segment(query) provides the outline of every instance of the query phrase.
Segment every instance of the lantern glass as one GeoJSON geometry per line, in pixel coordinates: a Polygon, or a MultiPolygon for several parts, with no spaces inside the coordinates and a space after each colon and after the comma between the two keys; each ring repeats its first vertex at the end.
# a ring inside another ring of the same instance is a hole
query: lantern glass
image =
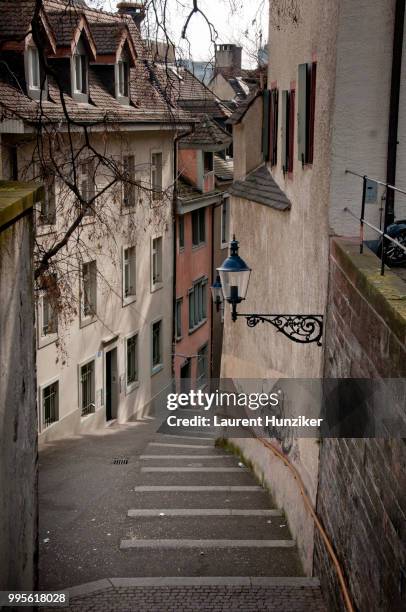
{"type": "Polygon", "coordinates": [[[224,299],[231,303],[239,303],[246,298],[250,278],[251,270],[245,262],[238,254],[238,243],[234,238],[230,245],[230,255],[223,263],[221,267],[217,269],[220,276],[224,299]]]}

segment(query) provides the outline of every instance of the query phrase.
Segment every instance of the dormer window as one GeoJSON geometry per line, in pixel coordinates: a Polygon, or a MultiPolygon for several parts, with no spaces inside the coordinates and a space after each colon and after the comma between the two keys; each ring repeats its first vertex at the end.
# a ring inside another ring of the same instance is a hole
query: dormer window
{"type": "Polygon", "coordinates": [[[122,97],[128,97],[128,77],[129,71],[128,62],[125,60],[120,60],[118,64],[118,95],[122,97]]]}
{"type": "MultiPolygon", "coordinates": [[[[43,73],[41,72],[39,53],[37,47],[32,44],[27,47],[25,55],[25,67],[26,75],[27,93],[31,98],[39,100],[41,96],[42,77],[43,73]]],[[[45,88],[45,80],[44,82],[44,90],[45,88]]]]}
{"type": "Polygon", "coordinates": [[[28,48],[28,83],[30,89],[40,89],[40,69],[39,56],[38,49],[33,46],[28,48]]]}
{"type": "Polygon", "coordinates": [[[116,65],[115,69],[116,81],[116,96],[117,100],[123,104],[129,104],[129,74],[130,74],[128,57],[122,56],[116,65]]]}
{"type": "Polygon", "coordinates": [[[88,60],[85,47],[82,41],[79,41],[72,58],[72,97],[79,102],[88,102],[88,60]]]}

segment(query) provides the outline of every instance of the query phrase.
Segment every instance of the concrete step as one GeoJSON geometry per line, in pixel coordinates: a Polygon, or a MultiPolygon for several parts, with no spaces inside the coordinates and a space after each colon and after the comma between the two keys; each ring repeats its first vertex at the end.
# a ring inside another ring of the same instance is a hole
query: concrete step
{"type": "Polygon", "coordinates": [[[246,490],[215,490],[197,491],[190,489],[181,491],[177,490],[164,490],[160,489],[145,491],[138,488],[133,489],[133,494],[132,507],[140,509],[184,508],[195,509],[203,508],[246,509],[267,509],[272,508],[272,501],[269,495],[262,488],[254,486],[246,490]]]}
{"type": "Polygon", "coordinates": [[[170,576],[194,576],[198,577],[209,576],[304,576],[298,557],[296,547],[248,547],[238,546],[214,548],[194,546],[187,549],[183,547],[142,546],[138,548],[122,548],[120,552],[123,564],[128,566],[128,575],[135,576],[157,576],[161,577],[170,576]]]}
{"type": "Polygon", "coordinates": [[[238,472],[220,472],[212,473],[208,471],[200,472],[178,472],[139,473],[135,475],[135,479],[134,486],[147,485],[152,486],[248,486],[256,486],[256,483],[251,473],[240,468],[238,472]]]}
{"type": "Polygon", "coordinates": [[[192,516],[174,517],[170,516],[146,517],[138,517],[134,520],[128,521],[124,539],[135,539],[139,540],[146,539],[169,539],[188,540],[192,539],[207,540],[253,540],[266,542],[270,540],[292,540],[286,521],[282,517],[260,516],[234,516],[192,516]]]}

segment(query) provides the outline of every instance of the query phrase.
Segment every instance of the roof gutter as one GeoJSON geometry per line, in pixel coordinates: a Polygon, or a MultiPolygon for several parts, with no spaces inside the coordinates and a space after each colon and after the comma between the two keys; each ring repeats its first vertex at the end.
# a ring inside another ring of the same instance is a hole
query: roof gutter
{"type": "MultiPolygon", "coordinates": [[[[387,183],[394,186],[396,182],[397,151],[398,139],[399,107],[400,98],[401,76],[403,48],[404,25],[405,13],[405,0],[396,0],[394,24],[392,67],[389,117],[388,140],[387,165],[387,183]]],[[[395,195],[393,190],[387,190],[387,202],[385,220],[385,230],[395,220],[395,213],[394,209],[395,195]]]]}

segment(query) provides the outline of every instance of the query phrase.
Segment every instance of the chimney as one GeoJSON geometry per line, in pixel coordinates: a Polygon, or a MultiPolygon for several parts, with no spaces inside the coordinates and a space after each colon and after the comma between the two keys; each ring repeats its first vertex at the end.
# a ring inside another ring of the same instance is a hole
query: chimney
{"type": "Polygon", "coordinates": [[[215,68],[216,72],[222,71],[231,73],[237,75],[241,73],[242,61],[242,48],[234,44],[216,44],[215,51],[215,68]]]}
{"type": "Polygon", "coordinates": [[[142,22],[145,17],[145,6],[144,2],[130,2],[124,1],[117,4],[118,13],[122,15],[127,15],[131,16],[139,30],[142,22]]]}

